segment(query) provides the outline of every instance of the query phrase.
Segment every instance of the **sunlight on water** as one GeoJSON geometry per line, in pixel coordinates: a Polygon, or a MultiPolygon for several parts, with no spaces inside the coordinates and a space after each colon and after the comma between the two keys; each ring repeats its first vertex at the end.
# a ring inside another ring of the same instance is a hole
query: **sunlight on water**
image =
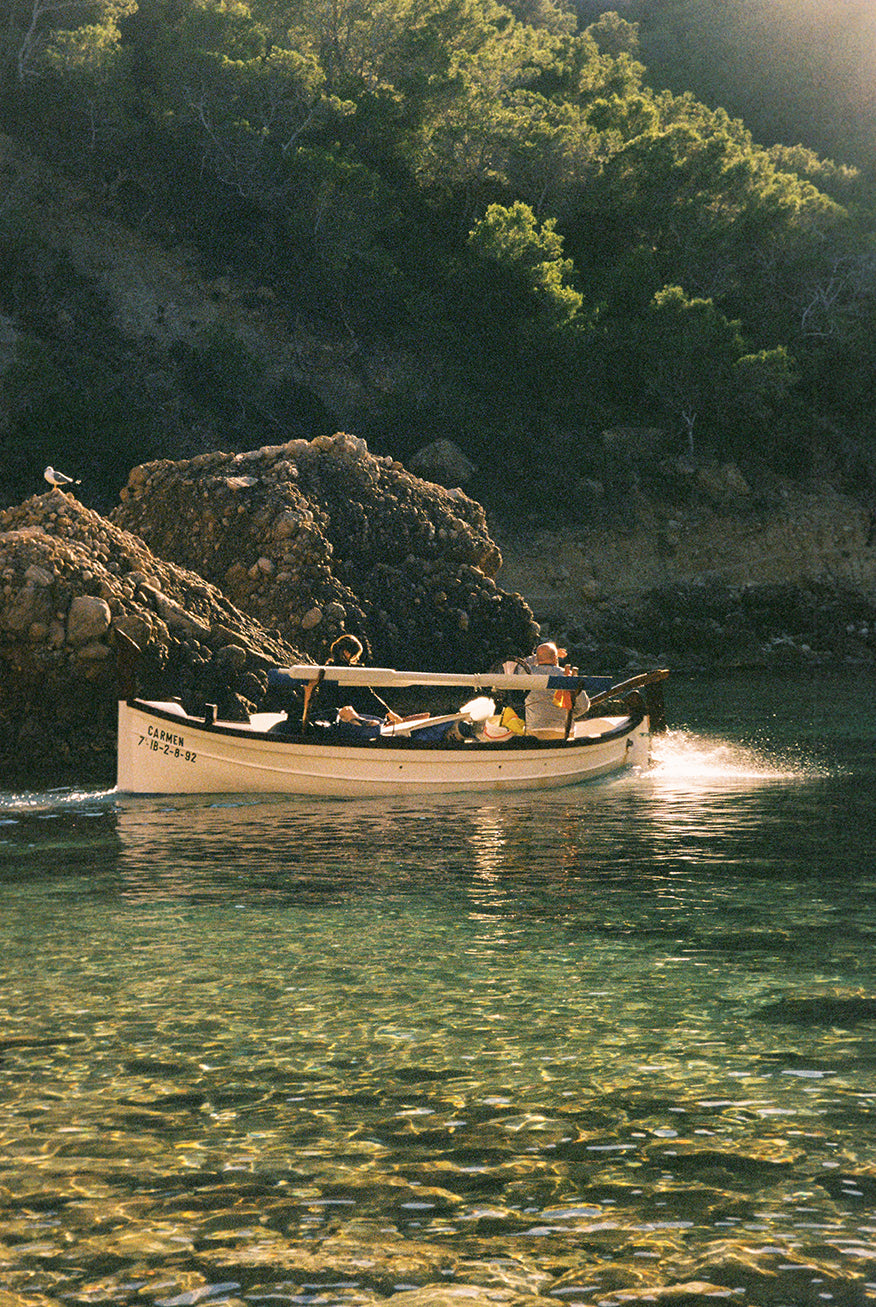
{"type": "Polygon", "coordinates": [[[672,730],[654,738],[652,745],[652,765],[649,774],[658,787],[667,789],[706,790],[736,786],[763,785],[812,779],[827,774],[827,769],[813,760],[786,752],[771,752],[768,748],[760,749],[723,739],[704,736],[690,731],[672,730]]]}
{"type": "Polygon", "coordinates": [[[250,796],[129,798],[84,788],[0,796],[0,1299],[76,1307],[167,1307],[204,1301],[258,1307],[448,1307],[740,1302],[766,1307],[862,1306],[876,1297],[876,1094],[876,873],[871,850],[876,817],[872,720],[835,711],[818,685],[822,717],[779,715],[786,736],[765,735],[753,685],[720,695],[720,711],[654,740],[654,765],[645,771],[556,791],[365,802],[250,796]]]}

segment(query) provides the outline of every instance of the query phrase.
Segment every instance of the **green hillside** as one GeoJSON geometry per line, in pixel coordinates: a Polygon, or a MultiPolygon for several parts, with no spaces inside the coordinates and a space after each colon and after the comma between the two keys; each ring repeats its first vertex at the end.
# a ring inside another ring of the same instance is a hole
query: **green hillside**
{"type": "Polygon", "coordinates": [[[488,503],[574,521],[577,484],[589,478],[620,488],[632,474],[670,490],[679,460],[737,461],[751,477],[780,473],[869,492],[875,483],[874,178],[864,156],[872,125],[854,33],[865,26],[865,4],[843,6],[848,32],[822,51],[831,131],[811,113],[814,23],[787,22],[776,47],[790,136],[767,135],[751,70],[751,31],[738,25],[758,4],[627,1],[616,14],[582,0],[580,14],[560,0],[269,0],[11,0],[0,38],[0,501],[10,503],[39,487],[43,465],[70,465],[91,482],[97,504],[113,502],[132,464],[214,448],[239,449],[345,428],[401,460],[436,438],[452,438],[479,468],[471,491],[488,503]],[[188,259],[192,279],[233,301],[236,310],[175,327],[154,311],[162,330],[133,331],[69,239],[69,223],[107,240],[188,259]],[[857,114],[836,106],[844,54],[858,81],[857,114]],[[619,427],[648,433],[636,459],[602,433],[619,427]],[[328,384],[342,356],[347,386],[328,384]],[[836,145],[834,162],[815,151],[825,140],[836,145]]]}

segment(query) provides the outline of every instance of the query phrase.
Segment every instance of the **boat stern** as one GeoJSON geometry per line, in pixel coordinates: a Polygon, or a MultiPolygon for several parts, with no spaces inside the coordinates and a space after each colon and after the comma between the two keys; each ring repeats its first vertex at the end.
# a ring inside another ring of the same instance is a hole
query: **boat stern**
{"type": "Polygon", "coordinates": [[[627,748],[628,754],[627,765],[634,768],[644,768],[649,765],[651,756],[651,733],[649,720],[646,716],[635,728],[627,739],[627,748]]]}

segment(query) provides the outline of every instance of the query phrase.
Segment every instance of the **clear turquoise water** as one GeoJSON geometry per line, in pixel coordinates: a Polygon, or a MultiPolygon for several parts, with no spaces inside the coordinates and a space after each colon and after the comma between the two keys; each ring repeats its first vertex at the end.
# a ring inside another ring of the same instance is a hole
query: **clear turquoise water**
{"type": "Polygon", "coordinates": [[[0,1304],[140,1303],[365,1304],[396,1297],[400,1307],[456,1303],[741,1303],[748,1307],[876,1301],[876,853],[876,712],[866,678],[670,683],[671,734],[659,740],[650,773],[544,795],[446,799],[432,804],[121,798],[98,791],[0,794],[0,1304]]]}

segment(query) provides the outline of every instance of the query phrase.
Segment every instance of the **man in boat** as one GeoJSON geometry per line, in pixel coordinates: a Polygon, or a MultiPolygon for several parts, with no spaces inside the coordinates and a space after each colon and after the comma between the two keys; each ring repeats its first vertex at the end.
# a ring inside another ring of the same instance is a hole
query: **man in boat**
{"type": "MultiPolygon", "coordinates": [[[[572,722],[585,716],[590,706],[589,698],[583,690],[576,694],[544,685],[534,687],[527,693],[524,710],[527,734],[544,739],[566,739],[570,733],[572,722]]],[[[546,641],[538,645],[534,653],[526,662],[532,676],[544,677],[564,675],[577,675],[577,670],[568,665],[561,669],[560,658],[566,656],[566,649],[560,649],[553,641],[546,641]]]]}

